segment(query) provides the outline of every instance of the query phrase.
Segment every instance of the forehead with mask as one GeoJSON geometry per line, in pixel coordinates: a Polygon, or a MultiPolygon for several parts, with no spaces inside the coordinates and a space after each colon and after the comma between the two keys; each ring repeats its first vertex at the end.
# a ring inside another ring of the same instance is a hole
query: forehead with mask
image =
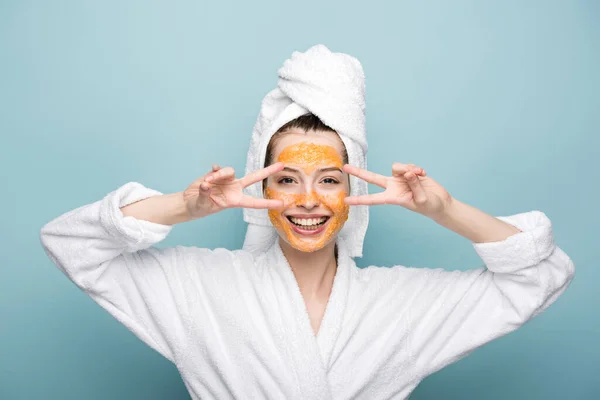
{"type": "Polygon", "coordinates": [[[324,247],[334,239],[348,218],[349,208],[343,201],[350,191],[348,175],[342,171],[343,165],[348,163],[348,157],[344,144],[336,132],[310,113],[287,123],[274,134],[269,143],[265,158],[265,167],[275,162],[284,162],[285,169],[263,181],[263,191],[265,198],[284,200],[284,208],[269,210],[269,219],[282,239],[296,249],[306,252],[316,251],[324,247]]]}

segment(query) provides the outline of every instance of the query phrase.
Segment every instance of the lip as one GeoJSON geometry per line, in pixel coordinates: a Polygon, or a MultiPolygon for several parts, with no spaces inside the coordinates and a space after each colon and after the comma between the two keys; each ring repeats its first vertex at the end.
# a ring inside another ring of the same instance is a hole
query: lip
{"type": "MultiPolygon", "coordinates": [[[[299,234],[307,236],[312,236],[317,235],[323,231],[324,231],[330,222],[332,218],[330,216],[324,215],[322,216],[327,217],[329,217],[326,222],[317,229],[315,230],[305,230],[299,227],[293,223],[287,218],[286,219],[288,223],[291,227],[293,231],[299,234]]],[[[317,218],[316,214],[315,216],[311,216],[311,218],[317,218]]]]}
{"type": "Polygon", "coordinates": [[[285,215],[285,217],[290,217],[302,219],[320,218],[323,217],[331,217],[331,215],[321,214],[292,214],[288,215],[285,215]]]}

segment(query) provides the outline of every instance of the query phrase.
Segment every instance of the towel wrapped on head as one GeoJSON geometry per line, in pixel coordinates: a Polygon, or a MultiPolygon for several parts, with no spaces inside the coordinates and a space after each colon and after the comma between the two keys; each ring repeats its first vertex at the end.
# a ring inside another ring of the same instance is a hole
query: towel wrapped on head
{"type": "MultiPolygon", "coordinates": [[[[347,54],[331,52],[326,46],[320,44],[312,47],[303,53],[295,51],[278,71],[278,87],[269,92],[262,101],[260,113],[253,129],[250,147],[248,152],[245,175],[264,168],[265,157],[268,144],[274,134],[286,123],[308,113],[314,114],[324,123],[336,131],[345,145],[348,155],[348,163],[363,169],[367,168],[366,156],[367,150],[365,115],[365,80],[362,66],[357,59],[347,54]]],[[[277,238],[277,233],[270,220],[266,209],[243,209],[244,220],[249,224],[243,249],[255,253],[263,252],[270,247],[277,238]]],[[[351,257],[362,257],[363,242],[368,224],[368,206],[351,206],[348,220],[339,233],[339,239],[343,241],[351,257]]],[[[351,196],[364,195],[368,193],[367,182],[350,175],[351,196]]],[[[263,198],[262,181],[245,188],[246,195],[263,198]]]]}

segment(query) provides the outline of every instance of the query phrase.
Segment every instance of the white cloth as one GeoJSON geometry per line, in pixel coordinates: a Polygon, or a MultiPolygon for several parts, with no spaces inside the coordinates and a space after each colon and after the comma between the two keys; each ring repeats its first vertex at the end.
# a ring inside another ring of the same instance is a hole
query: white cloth
{"type": "Polygon", "coordinates": [[[193,399],[406,399],[422,379],[494,339],[513,331],[544,310],[566,289],[574,274],[574,263],[555,243],[550,219],[538,210],[500,218],[524,231],[498,242],[472,244],[486,266],[468,271],[452,271],[401,266],[357,268],[344,245],[339,246],[339,262],[330,299],[317,336],[313,333],[304,301],[293,274],[277,241],[264,253],[255,257],[247,251],[176,246],[161,249],[151,246],[167,237],[171,227],[123,216],[118,207],[161,193],[131,181],[110,193],[103,199],[68,212],[46,224],[41,231],[41,241],[47,254],[63,273],[102,307],[151,347],[176,365],[193,399]]]}
{"type": "MultiPolygon", "coordinates": [[[[356,58],[344,53],[333,53],[325,46],[321,44],[312,47],[305,52],[294,52],[278,71],[279,76],[277,88],[268,93],[262,102],[261,109],[253,130],[249,150],[247,156],[246,175],[264,167],[267,146],[274,133],[286,123],[310,111],[339,134],[347,150],[349,164],[362,168],[367,168],[366,155],[368,151],[365,126],[365,80],[362,66],[356,58]]],[[[258,255],[267,250],[278,236],[265,209],[243,209],[244,220],[249,224],[244,243],[243,249],[258,255]]],[[[351,257],[362,257],[363,243],[368,224],[368,206],[351,206],[348,219],[337,236],[345,242],[351,257]]],[[[351,175],[350,180],[352,196],[368,194],[368,184],[364,181],[351,175]]],[[[262,181],[246,188],[245,192],[250,196],[263,198],[262,181]]]]}

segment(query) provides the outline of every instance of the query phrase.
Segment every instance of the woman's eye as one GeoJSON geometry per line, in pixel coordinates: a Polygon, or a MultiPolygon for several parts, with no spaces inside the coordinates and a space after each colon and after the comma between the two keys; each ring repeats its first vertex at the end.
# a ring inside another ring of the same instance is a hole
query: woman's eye
{"type": "Polygon", "coordinates": [[[293,178],[285,177],[279,180],[278,183],[283,184],[290,184],[294,182],[293,178]]]}
{"type": "Polygon", "coordinates": [[[340,182],[333,178],[326,178],[321,182],[328,184],[337,184],[340,182]]]}

